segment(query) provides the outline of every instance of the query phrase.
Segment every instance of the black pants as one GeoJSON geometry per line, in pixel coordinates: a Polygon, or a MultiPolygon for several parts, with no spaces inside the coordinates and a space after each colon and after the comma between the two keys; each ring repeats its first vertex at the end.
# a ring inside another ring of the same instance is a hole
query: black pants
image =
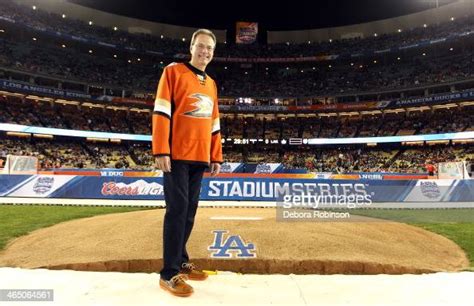
{"type": "Polygon", "coordinates": [[[207,166],[196,164],[190,164],[172,160],[171,165],[172,171],[164,174],[164,191],[166,206],[166,211],[164,219],[163,236],[163,268],[160,273],[161,278],[168,280],[179,273],[182,263],[189,262],[189,257],[186,248],[186,244],[191,233],[198,205],[202,178],[205,170],[207,166]]]}

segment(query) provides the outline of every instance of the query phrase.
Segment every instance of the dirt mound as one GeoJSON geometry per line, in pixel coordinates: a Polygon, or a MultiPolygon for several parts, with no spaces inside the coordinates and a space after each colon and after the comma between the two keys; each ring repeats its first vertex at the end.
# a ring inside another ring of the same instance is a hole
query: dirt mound
{"type": "MultiPolygon", "coordinates": [[[[192,235],[188,244],[188,250],[193,261],[202,268],[213,270],[228,270],[246,273],[345,274],[374,274],[385,273],[392,274],[433,272],[438,271],[457,271],[470,265],[464,252],[453,242],[441,236],[416,227],[394,222],[374,222],[372,218],[356,222],[277,222],[275,209],[261,208],[200,208],[192,235]],[[214,242],[215,230],[225,230],[223,238],[239,234],[245,244],[250,243],[255,245],[256,258],[246,259],[212,259],[208,249],[214,242]]],[[[98,216],[66,222],[42,229],[12,241],[0,255],[0,266],[32,268],[68,269],[98,271],[151,272],[160,270],[162,261],[162,229],[164,209],[98,216]]]]}

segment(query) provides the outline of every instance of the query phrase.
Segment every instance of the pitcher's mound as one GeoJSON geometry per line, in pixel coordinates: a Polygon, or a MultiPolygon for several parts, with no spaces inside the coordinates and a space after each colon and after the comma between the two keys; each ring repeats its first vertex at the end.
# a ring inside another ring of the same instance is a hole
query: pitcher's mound
{"type": "MultiPolygon", "coordinates": [[[[375,222],[371,220],[352,222],[277,222],[275,209],[261,208],[199,208],[194,229],[188,244],[188,250],[193,262],[203,269],[235,271],[245,273],[345,274],[418,273],[441,271],[455,271],[468,267],[469,262],[464,252],[456,244],[444,237],[416,227],[394,222],[375,222]],[[245,259],[235,257],[239,252],[230,252],[232,259],[213,259],[208,247],[213,245],[239,248],[240,240],[245,245],[253,244],[254,248],[247,251],[257,257],[245,259]],[[222,230],[222,239],[220,243],[215,241],[216,230],[222,230]],[[229,239],[236,235],[241,238],[229,239]]],[[[12,241],[0,255],[0,266],[31,268],[69,269],[101,271],[158,272],[162,264],[162,230],[164,209],[105,215],[66,222],[47,228],[41,229],[12,241]]]]}

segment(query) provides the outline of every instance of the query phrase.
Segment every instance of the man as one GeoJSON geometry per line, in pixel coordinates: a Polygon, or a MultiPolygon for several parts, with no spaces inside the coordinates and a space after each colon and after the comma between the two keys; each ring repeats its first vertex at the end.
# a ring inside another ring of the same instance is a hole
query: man
{"type": "Polygon", "coordinates": [[[428,173],[428,178],[432,178],[434,176],[435,170],[436,169],[434,165],[431,162],[431,160],[427,160],[427,164],[425,166],[426,170],[428,173]]]}
{"type": "Polygon", "coordinates": [[[185,280],[205,280],[208,276],[190,263],[186,245],[192,229],[197,208],[202,178],[205,169],[210,166],[212,176],[219,174],[222,161],[222,149],[216,84],[205,72],[206,67],[212,60],[216,43],[215,35],[207,29],[199,29],[193,34],[190,45],[191,59],[189,63],[173,63],[165,67],[158,86],[153,116],[152,143],[156,167],[164,172],[164,191],[166,206],[163,234],[163,268],[160,273],[160,287],[177,296],[190,296],[194,290],[185,280]]]}

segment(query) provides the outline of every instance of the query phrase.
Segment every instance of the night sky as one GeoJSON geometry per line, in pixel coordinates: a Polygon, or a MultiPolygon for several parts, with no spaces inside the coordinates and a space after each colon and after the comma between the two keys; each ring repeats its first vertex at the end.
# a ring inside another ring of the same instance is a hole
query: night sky
{"type": "MultiPolygon", "coordinates": [[[[143,0],[68,0],[68,1],[113,13],[136,18],[177,25],[195,27],[204,27],[214,29],[232,29],[237,21],[258,21],[260,30],[293,30],[330,27],[346,25],[384,19],[421,11],[436,7],[436,0],[341,0],[319,1],[284,0],[284,4],[274,4],[283,0],[266,1],[231,1],[201,0],[203,1],[143,0]]],[[[450,3],[457,0],[439,0],[439,5],[450,3]]]]}

